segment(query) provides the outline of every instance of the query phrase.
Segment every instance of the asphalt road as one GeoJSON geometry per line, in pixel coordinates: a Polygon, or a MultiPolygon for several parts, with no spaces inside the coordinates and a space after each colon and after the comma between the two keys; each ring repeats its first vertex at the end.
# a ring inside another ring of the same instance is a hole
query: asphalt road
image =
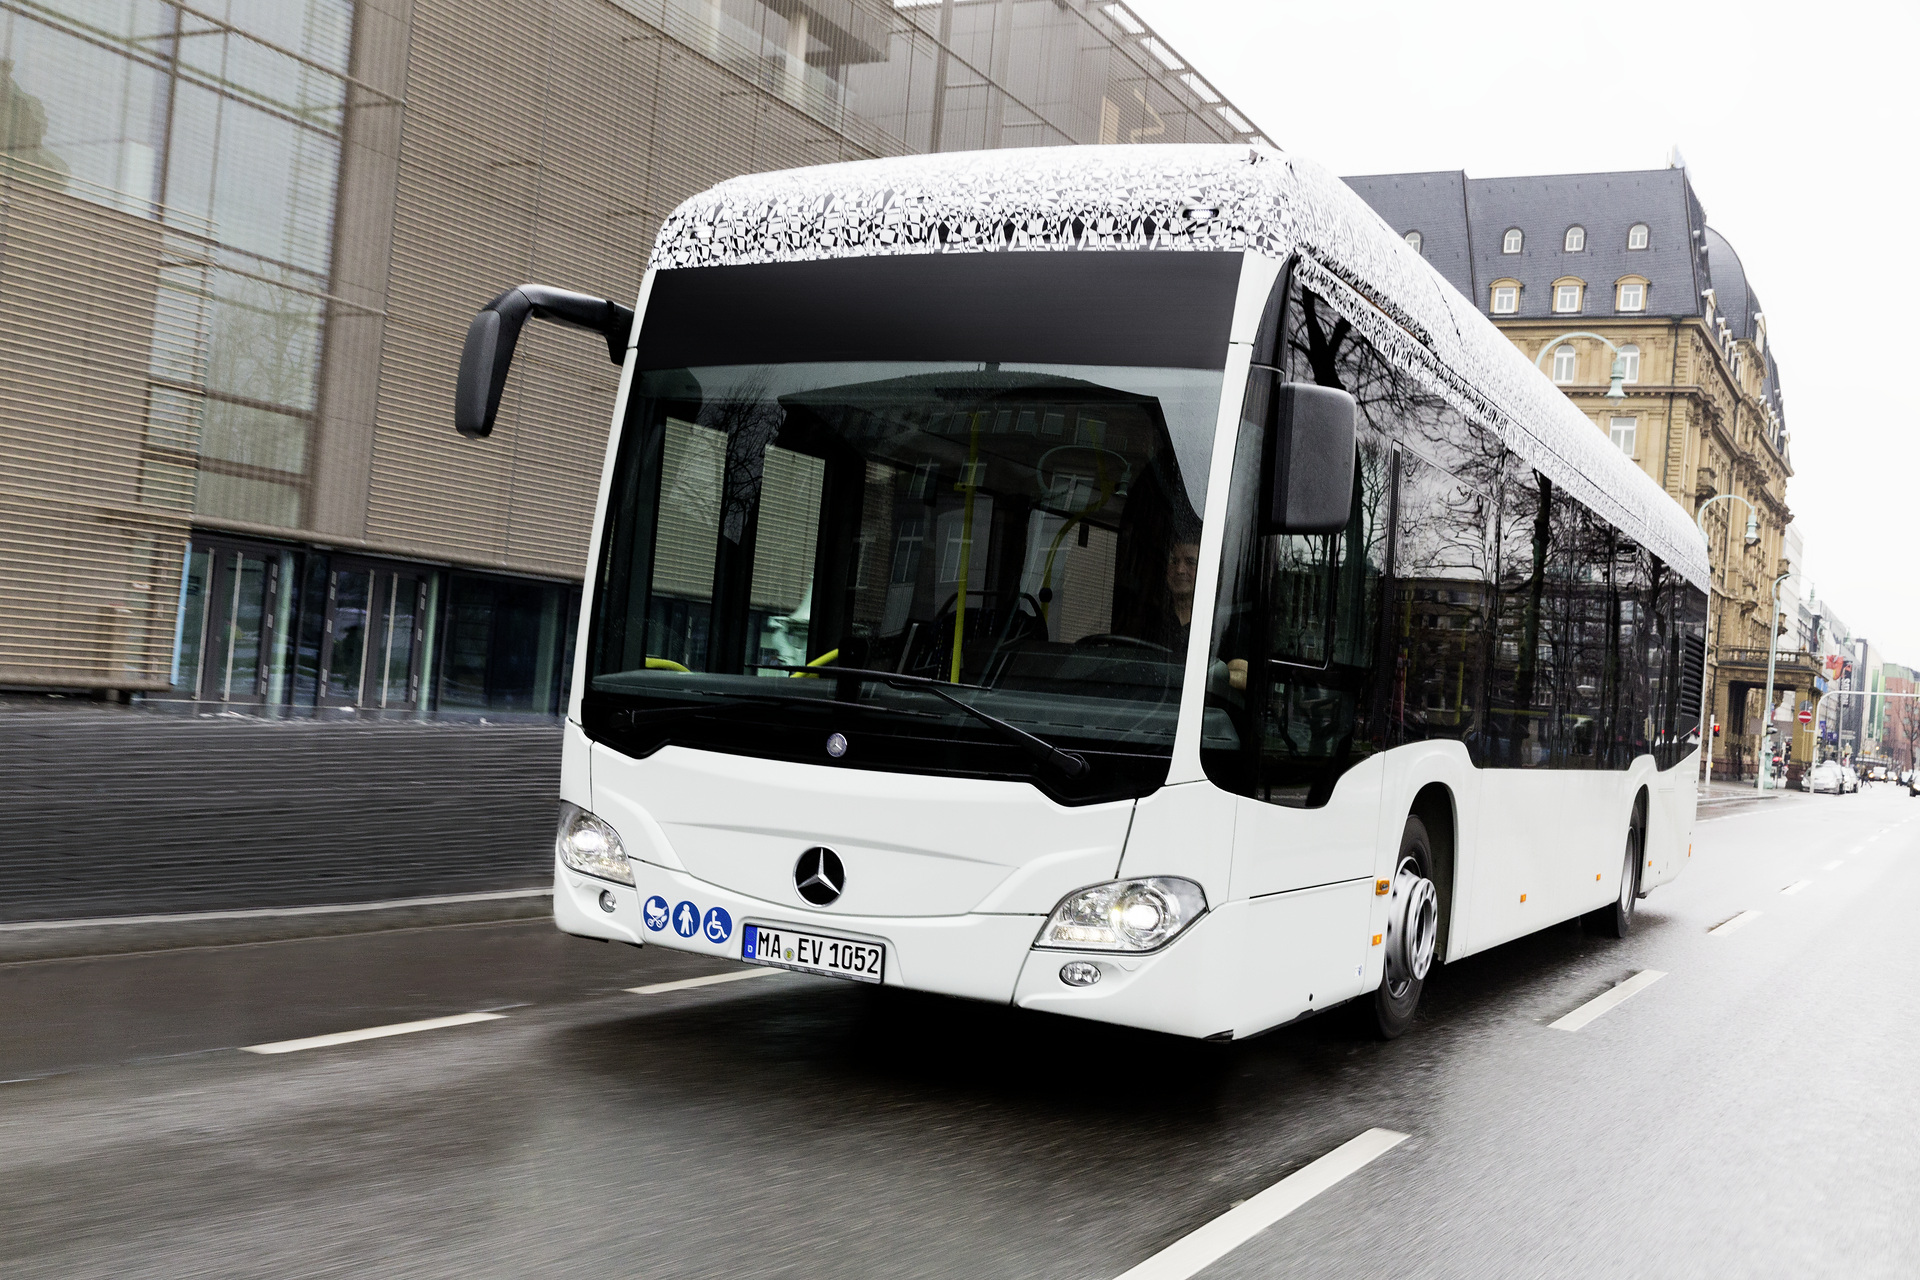
{"type": "Polygon", "coordinates": [[[1920,899],[1920,801],[1885,787],[1852,797],[1788,796],[1703,820],[1688,872],[1644,901],[1634,936],[1609,943],[1565,925],[1440,970],[1412,1033],[1391,1045],[1362,1041],[1338,1012],[1240,1045],[1198,1044],[786,974],[638,995],[624,989],[733,970],[697,958],[569,940],[536,923],[455,928],[0,967],[0,1274],[9,1277],[1037,1277],[1111,1280],[1372,1128],[1408,1136],[1198,1272],[1203,1277],[1911,1276],[1920,1273],[1920,992],[1920,932],[1903,912],[1920,899]],[[238,1047],[478,1011],[501,1018],[263,1057],[238,1047]],[[1573,1032],[1550,1025],[1634,975],[1636,993],[1573,1032]]]}

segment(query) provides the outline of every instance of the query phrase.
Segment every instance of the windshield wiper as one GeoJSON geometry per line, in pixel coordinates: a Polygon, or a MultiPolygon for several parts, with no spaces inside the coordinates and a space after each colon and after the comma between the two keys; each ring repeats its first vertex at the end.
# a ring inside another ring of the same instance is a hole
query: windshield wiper
{"type": "Polygon", "coordinates": [[[978,708],[948,692],[949,687],[984,689],[974,685],[952,685],[927,678],[880,670],[829,666],[816,667],[781,664],[747,664],[754,669],[801,673],[825,679],[848,677],[882,682],[897,689],[915,689],[930,693],[1015,741],[1037,762],[1053,766],[1070,779],[1082,777],[1091,767],[1088,761],[1077,753],[1063,750],[1041,738],[978,708]]]}

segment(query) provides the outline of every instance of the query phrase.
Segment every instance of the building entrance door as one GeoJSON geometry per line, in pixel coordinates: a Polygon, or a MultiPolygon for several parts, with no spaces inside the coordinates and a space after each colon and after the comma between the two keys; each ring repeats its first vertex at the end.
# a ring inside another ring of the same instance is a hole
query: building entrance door
{"type": "Polygon", "coordinates": [[[335,557],[329,567],[320,653],[319,698],[321,705],[367,709],[416,709],[419,705],[424,659],[428,580],[421,572],[335,557]]]}
{"type": "Polygon", "coordinates": [[[196,539],[187,566],[177,650],[176,688],[195,700],[233,704],[270,704],[283,700],[287,670],[288,607],[291,603],[291,553],[196,539]]]}

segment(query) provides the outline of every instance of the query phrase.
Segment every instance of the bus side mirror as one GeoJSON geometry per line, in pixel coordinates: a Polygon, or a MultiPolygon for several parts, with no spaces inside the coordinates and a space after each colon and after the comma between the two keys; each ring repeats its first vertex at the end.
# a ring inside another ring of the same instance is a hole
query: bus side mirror
{"type": "Polygon", "coordinates": [[[544,318],[604,336],[612,363],[622,364],[634,321],[634,311],[611,301],[532,284],[509,290],[488,303],[472,320],[463,348],[455,394],[455,427],[461,434],[477,438],[488,437],[493,427],[521,329],[530,317],[544,318]]]}
{"type": "Polygon", "coordinates": [[[1301,534],[1333,534],[1345,529],[1352,506],[1356,450],[1355,399],[1344,390],[1299,383],[1286,383],[1278,387],[1269,444],[1269,475],[1268,528],[1275,532],[1301,534]]]}

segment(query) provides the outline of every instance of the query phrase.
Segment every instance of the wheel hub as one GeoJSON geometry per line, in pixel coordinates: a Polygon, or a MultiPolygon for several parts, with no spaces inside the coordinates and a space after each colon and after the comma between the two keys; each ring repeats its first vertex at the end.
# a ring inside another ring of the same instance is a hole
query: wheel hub
{"type": "Polygon", "coordinates": [[[1431,966],[1436,947],[1438,914],[1437,893],[1432,881],[1421,875],[1416,860],[1409,858],[1403,861],[1395,875],[1390,895],[1385,944],[1386,971],[1390,987],[1396,994],[1413,981],[1424,979],[1431,966]]]}

